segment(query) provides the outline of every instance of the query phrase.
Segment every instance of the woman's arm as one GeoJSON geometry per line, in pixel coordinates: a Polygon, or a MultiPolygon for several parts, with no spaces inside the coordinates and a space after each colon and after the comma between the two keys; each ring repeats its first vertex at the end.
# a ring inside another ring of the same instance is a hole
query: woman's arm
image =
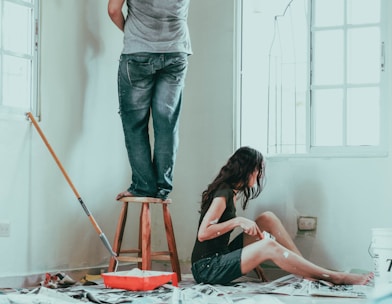
{"type": "Polygon", "coordinates": [[[227,221],[218,224],[218,222],[224,211],[226,207],[226,199],[223,197],[216,197],[212,202],[208,210],[205,215],[199,228],[198,237],[199,242],[215,238],[237,227],[241,227],[244,231],[246,233],[250,235],[257,235],[261,239],[263,238],[262,234],[258,228],[255,222],[245,218],[241,217],[236,217],[227,221]]]}

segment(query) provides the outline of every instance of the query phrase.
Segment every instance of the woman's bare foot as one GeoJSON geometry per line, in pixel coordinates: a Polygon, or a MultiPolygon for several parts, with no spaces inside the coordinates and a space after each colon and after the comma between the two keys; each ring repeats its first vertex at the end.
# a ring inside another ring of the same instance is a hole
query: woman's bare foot
{"type": "Polygon", "coordinates": [[[370,283],[374,277],[374,273],[359,274],[349,273],[338,273],[340,274],[336,277],[336,281],[334,280],[330,280],[335,284],[342,285],[346,284],[347,285],[366,285],[370,283]]]}
{"type": "Polygon", "coordinates": [[[116,196],[116,200],[119,200],[124,197],[133,197],[134,195],[128,191],[125,191],[120,193],[116,196]]]}

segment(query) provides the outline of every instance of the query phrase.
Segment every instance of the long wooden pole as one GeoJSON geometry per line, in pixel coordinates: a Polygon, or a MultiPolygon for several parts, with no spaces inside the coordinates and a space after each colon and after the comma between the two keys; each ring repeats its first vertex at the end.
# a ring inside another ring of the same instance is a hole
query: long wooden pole
{"type": "Polygon", "coordinates": [[[77,190],[73,184],[67,173],[59,160],[51,146],[45,136],[34,117],[30,111],[26,115],[28,119],[30,119],[48,149],[65,178],[78,200],[83,209],[87,215],[89,219],[99,236],[104,245],[113,257],[116,257],[117,255],[113,250],[107,238],[101,229],[91,213],[83,201],[77,190]]]}

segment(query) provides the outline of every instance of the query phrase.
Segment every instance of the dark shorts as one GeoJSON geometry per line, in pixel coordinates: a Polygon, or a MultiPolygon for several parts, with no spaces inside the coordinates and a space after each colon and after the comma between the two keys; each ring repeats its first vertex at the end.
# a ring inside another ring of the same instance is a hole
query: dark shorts
{"type": "Polygon", "coordinates": [[[198,283],[215,284],[226,284],[242,276],[241,267],[241,257],[243,244],[242,239],[242,235],[240,235],[232,241],[229,246],[229,253],[218,254],[199,260],[192,264],[192,273],[196,282],[198,283]]]}

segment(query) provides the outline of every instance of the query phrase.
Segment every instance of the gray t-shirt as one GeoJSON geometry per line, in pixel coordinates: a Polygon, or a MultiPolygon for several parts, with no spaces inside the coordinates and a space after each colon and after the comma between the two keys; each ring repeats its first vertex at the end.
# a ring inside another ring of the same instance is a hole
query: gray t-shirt
{"type": "Polygon", "coordinates": [[[157,53],[162,53],[183,52],[188,54],[192,54],[191,44],[187,20],[190,0],[127,0],[128,11],[125,24],[124,33],[124,47],[122,53],[127,54],[142,52],[157,53]]]}

